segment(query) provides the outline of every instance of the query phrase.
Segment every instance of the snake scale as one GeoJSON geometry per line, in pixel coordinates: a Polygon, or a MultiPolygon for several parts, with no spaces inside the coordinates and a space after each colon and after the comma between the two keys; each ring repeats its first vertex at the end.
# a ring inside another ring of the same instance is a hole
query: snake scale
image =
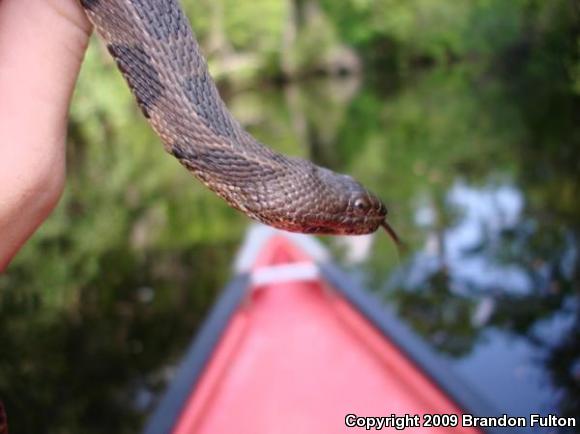
{"type": "Polygon", "coordinates": [[[174,156],[203,183],[234,207],[254,219],[274,227],[295,232],[329,234],[363,234],[373,232],[382,225],[397,244],[399,239],[386,220],[387,211],[385,205],[352,177],[336,173],[303,159],[282,155],[261,144],[242,128],[227,109],[219,94],[189,23],[177,0],[79,0],[103,40],[129,85],[145,117],[161,139],[167,152],[174,156]]]}

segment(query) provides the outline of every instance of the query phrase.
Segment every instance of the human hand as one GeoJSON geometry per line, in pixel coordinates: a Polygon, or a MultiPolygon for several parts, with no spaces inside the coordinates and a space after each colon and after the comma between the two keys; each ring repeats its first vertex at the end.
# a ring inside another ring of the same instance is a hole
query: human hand
{"type": "Polygon", "coordinates": [[[68,109],[72,93],[92,28],[77,0],[0,0],[0,272],[5,269],[12,257],[50,213],[60,198],[64,184],[65,174],[65,150],[68,109]]]}

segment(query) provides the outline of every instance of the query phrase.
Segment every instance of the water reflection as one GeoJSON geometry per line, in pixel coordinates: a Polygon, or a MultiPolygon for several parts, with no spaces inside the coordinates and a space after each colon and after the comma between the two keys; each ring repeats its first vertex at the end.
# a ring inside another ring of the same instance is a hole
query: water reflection
{"type": "Polygon", "coordinates": [[[562,242],[559,264],[554,251],[547,252],[552,258],[552,266],[537,252],[530,250],[529,240],[535,240],[537,227],[524,216],[524,195],[513,185],[503,184],[476,189],[458,181],[448,192],[445,209],[453,211],[457,217],[444,231],[438,230],[437,213],[428,203],[421,204],[415,213],[418,226],[426,230],[424,246],[413,255],[390,283],[394,287],[388,294],[401,314],[439,350],[455,359],[454,363],[470,382],[500,408],[514,414],[561,411],[570,415],[578,414],[578,379],[574,377],[574,365],[580,358],[578,347],[578,300],[576,294],[558,291],[559,283],[553,280],[555,266],[560,268],[562,278],[571,284],[578,266],[575,244],[562,242]],[[526,237],[512,237],[521,230],[526,237]],[[564,362],[563,353],[569,359],[564,362]]]}
{"type": "MultiPolygon", "coordinates": [[[[580,327],[578,242],[580,210],[577,200],[580,156],[574,119],[577,103],[572,96],[543,94],[559,104],[546,106],[497,77],[493,78],[469,65],[425,72],[392,86],[376,78],[333,82],[315,81],[280,89],[272,87],[231,94],[228,103],[238,117],[260,139],[287,153],[311,157],[321,164],[353,174],[388,201],[393,223],[412,249],[401,259],[385,234],[351,241],[324,239],[357,279],[395,305],[401,315],[437,349],[455,360],[457,367],[501,408],[518,413],[555,408],[562,415],[580,415],[580,327]]],[[[0,277],[0,395],[18,432],[135,432],[155,403],[176,361],[230,273],[230,261],[248,222],[200,186],[159,148],[157,141],[134,109],[111,114],[100,111],[99,97],[89,83],[81,82],[72,128],[71,171],[67,192],[57,211],[13,263],[9,276],[0,277]]],[[[127,93],[114,96],[133,108],[127,93]]]]}
{"type": "Polygon", "coordinates": [[[493,288],[510,293],[528,293],[532,287],[524,270],[509,264],[505,264],[495,252],[482,252],[482,245],[486,243],[498,244],[501,233],[520,224],[520,216],[522,205],[522,194],[512,186],[504,185],[495,187],[491,186],[480,189],[467,186],[463,182],[458,182],[450,188],[445,204],[446,209],[460,216],[452,226],[440,231],[437,219],[437,212],[430,203],[420,204],[415,214],[416,225],[425,231],[424,245],[414,257],[404,275],[404,286],[421,286],[426,277],[441,269],[445,269],[453,280],[449,283],[456,294],[465,294],[475,287],[493,288]]]}

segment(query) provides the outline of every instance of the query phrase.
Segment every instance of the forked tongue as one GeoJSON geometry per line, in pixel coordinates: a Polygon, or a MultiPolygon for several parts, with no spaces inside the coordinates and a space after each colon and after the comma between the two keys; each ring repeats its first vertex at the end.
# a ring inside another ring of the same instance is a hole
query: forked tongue
{"type": "Polygon", "coordinates": [[[399,252],[400,254],[404,250],[405,246],[396,232],[385,219],[381,224],[381,225],[385,230],[396,245],[399,252]]]}

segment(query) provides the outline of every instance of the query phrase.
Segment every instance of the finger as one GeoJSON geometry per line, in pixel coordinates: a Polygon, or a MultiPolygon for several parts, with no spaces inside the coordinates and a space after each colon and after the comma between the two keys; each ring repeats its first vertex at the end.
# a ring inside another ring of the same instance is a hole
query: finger
{"type": "Polygon", "coordinates": [[[90,25],[77,1],[73,0],[3,0],[0,4],[0,92],[3,96],[0,108],[13,120],[34,113],[36,126],[54,129],[53,125],[63,128],[69,101],[87,43],[90,30],[90,25]]]}
{"type": "Polygon", "coordinates": [[[0,271],[6,265],[7,261],[51,211],[58,199],[64,182],[65,160],[65,142],[68,106],[74,85],[88,40],[90,26],[76,0],[0,0],[0,241],[0,271]]]}

